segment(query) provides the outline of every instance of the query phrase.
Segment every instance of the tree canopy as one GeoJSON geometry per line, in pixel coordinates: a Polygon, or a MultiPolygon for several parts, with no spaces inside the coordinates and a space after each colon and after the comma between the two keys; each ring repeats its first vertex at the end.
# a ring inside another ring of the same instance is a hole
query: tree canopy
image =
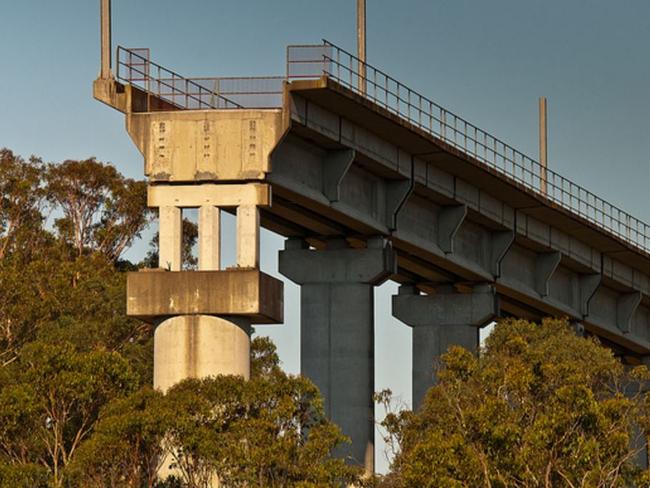
{"type": "Polygon", "coordinates": [[[649,474],[634,464],[648,431],[649,406],[644,387],[650,377],[645,366],[626,368],[611,351],[601,346],[596,340],[578,337],[565,321],[547,319],[541,325],[519,320],[505,320],[496,326],[479,357],[461,348],[453,347],[441,360],[437,385],[430,389],[419,411],[389,414],[384,423],[389,435],[401,448],[393,462],[391,474],[384,480],[385,486],[404,487],[609,487],[648,486],[649,474]]]}
{"type": "MultiPolygon", "coordinates": [[[[309,380],[283,373],[274,345],[268,339],[256,338],[251,345],[251,380],[226,376],[185,380],[165,394],[151,389],[153,364],[152,327],[125,315],[125,270],[157,265],[157,241],[153,237],[150,252],[140,264],[124,261],[123,254],[149,223],[145,183],[127,179],[112,166],[92,158],[45,165],[38,157],[26,160],[4,148],[0,152],[0,423],[0,487],[114,487],[203,488],[216,473],[221,481],[232,487],[315,487],[336,486],[359,481],[359,471],[332,456],[332,450],[347,439],[325,418],[320,393],[309,380]],[[163,480],[158,477],[159,469],[172,475],[163,480]]],[[[196,264],[191,252],[197,237],[196,226],[187,220],[184,224],[184,261],[188,268],[196,264]]]]}

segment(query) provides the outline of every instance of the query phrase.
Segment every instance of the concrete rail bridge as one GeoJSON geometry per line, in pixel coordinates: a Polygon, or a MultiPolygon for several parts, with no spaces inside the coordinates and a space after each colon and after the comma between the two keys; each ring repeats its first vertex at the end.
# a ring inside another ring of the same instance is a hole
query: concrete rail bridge
{"type": "Polygon", "coordinates": [[[327,413],[353,441],[343,454],[372,471],[374,438],[374,287],[389,279],[402,284],[393,301],[393,315],[413,329],[413,400],[416,407],[433,381],[432,360],[454,343],[476,351],[480,329],[501,315],[538,320],[544,316],[568,316],[580,333],[596,336],[630,364],[643,363],[650,353],[650,227],[539,163],[333,44],[288,46],[285,76],[264,78],[185,78],[152,62],[148,50],[119,48],[115,75],[111,69],[110,28],[104,0],[102,73],[93,86],[95,97],[125,114],[127,131],[144,157],[144,170],[149,182],[148,204],[159,209],[160,268],[128,275],[128,314],[155,323],[155,387],[164,390],[184,378],[225,373],[249,375],[249,336],[252,324],[283,323],[283,283],[259,271],[260,225],[288,238],[279,256],[280,273],[301,286],[301,372],[313,380],[324,395],[327,413]],[[181,270],[182,212],[184,208],[199,208],[199,271],[181,270]],[[220,264],[220,208],[237,215],[237,267],[223,270],[220,264]]]}

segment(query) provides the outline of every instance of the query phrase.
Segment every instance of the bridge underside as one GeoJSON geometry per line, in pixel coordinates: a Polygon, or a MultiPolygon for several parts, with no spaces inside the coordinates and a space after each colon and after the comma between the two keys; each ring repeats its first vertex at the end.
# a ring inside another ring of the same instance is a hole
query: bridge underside
{"type": "Polygon", "coordinates": [[[363,248],[368,238],[383,235],[391,241],[397,255],[398,270],[391,278],[399,283],[416,285],[423,293],[435,293],[440,286],[453,285],[460,293],[469,292],[477,285],[494,283],[500,299],[500,314],[538,320],[545,316],[565,316],[584,325],[585,329],[619,351],[627,360],[634,363],[650,352],[650,259],[621,240],[603,233],[596,225],[573,214],[522,186],[507,180],[476,159],[427,134],[328,79],[291,82],[285,100],[285,117],[290,113],[290,129],[272,153],[271,172],[266,176],[273,189],[273,205],[262,213],[262,224],[286,237],[302,237],[317,250],[325,248],[327,240],[344,236],[351,247],[363,248]]]}

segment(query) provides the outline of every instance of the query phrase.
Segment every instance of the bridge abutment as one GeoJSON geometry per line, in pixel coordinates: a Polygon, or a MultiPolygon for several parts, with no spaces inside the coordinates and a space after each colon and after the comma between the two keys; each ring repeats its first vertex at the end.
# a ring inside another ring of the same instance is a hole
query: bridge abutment
{"type": "Polygon", "coordinates": [[[364,467],[369,473],[374,472],[374,286],[384,281],[395,272],[395,258],[391,245],[381,238],[369,239],[366,249],[349,249],[343,240],[330,241],[326,250],[311,250],[304,241],[291,239],[286,242],[285,250],[280,252],[280,273],[301,286],[301,372],[318,386],[324,398],[326,414],[352,441],[352,445],[341,448],[336,454],[364,467]]]}
{"type": "Polygon", "coordinates": [[[412,345],[413,349],[412,380],[412,401],[414,410],[420,406],[428,389],[435,384],[434,361],[447,351],[450,346],[455,345],[463,347],[471,351],[477,351],[479,344],[479,327],[488,323],[498,315],[498,304],[494,287],[487,285],[476,286],[470,293],[460,293],[451,287],[442,287],[435,295],[421,295],[414,286],[401,286],[398,295],[393,296],[393,316],[413,328],[412,345]]]}

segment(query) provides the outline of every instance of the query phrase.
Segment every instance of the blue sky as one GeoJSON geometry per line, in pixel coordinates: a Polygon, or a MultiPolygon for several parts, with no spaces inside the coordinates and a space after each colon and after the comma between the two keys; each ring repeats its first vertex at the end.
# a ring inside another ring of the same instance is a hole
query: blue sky
{"type": "MultiPolygon", "coordinates": [[[[533,157],[537,154],[537,97],[546,95],[549,105],[549,166],[643,220],[650,222],[648,146],[650,142],[650,62],[650,3],[646,0],[490,0],[368,0],[368,62],[533,157]]],[[[50,162],[94,156],[113,163],[126,175],[141,178],[143,160],[125,133],[123,116],[91,99],[91,85],[99,70],[99,0],[0,0],[0,147],[7,147],[24,156],[38,155],[50,162]]],[[[150,47],[154,61],[187,76],[234,76],[283,74],[286,44],[319,42],[322,37],[352,52],[355,48],[355,0],[256,0],[113,0],[113,42],[128,47],[150,47]]],[[[391,387],[407,404],[410,400],[410,329],[390,318],[390,295],[397,289],[391,282],[377,290],[376,388],[391,387]]],[[[287,371],[299,372],[298,288],[288,283],[286,289],[286,325],[263,328],[276,340],[287,371]]],[[[275,274],[281,238],[264,233],[262,263],[264,269],[275,274]]],[[[143,254],[146,243],[139,243],[129,255],[135,258],[143,254]]]]}

